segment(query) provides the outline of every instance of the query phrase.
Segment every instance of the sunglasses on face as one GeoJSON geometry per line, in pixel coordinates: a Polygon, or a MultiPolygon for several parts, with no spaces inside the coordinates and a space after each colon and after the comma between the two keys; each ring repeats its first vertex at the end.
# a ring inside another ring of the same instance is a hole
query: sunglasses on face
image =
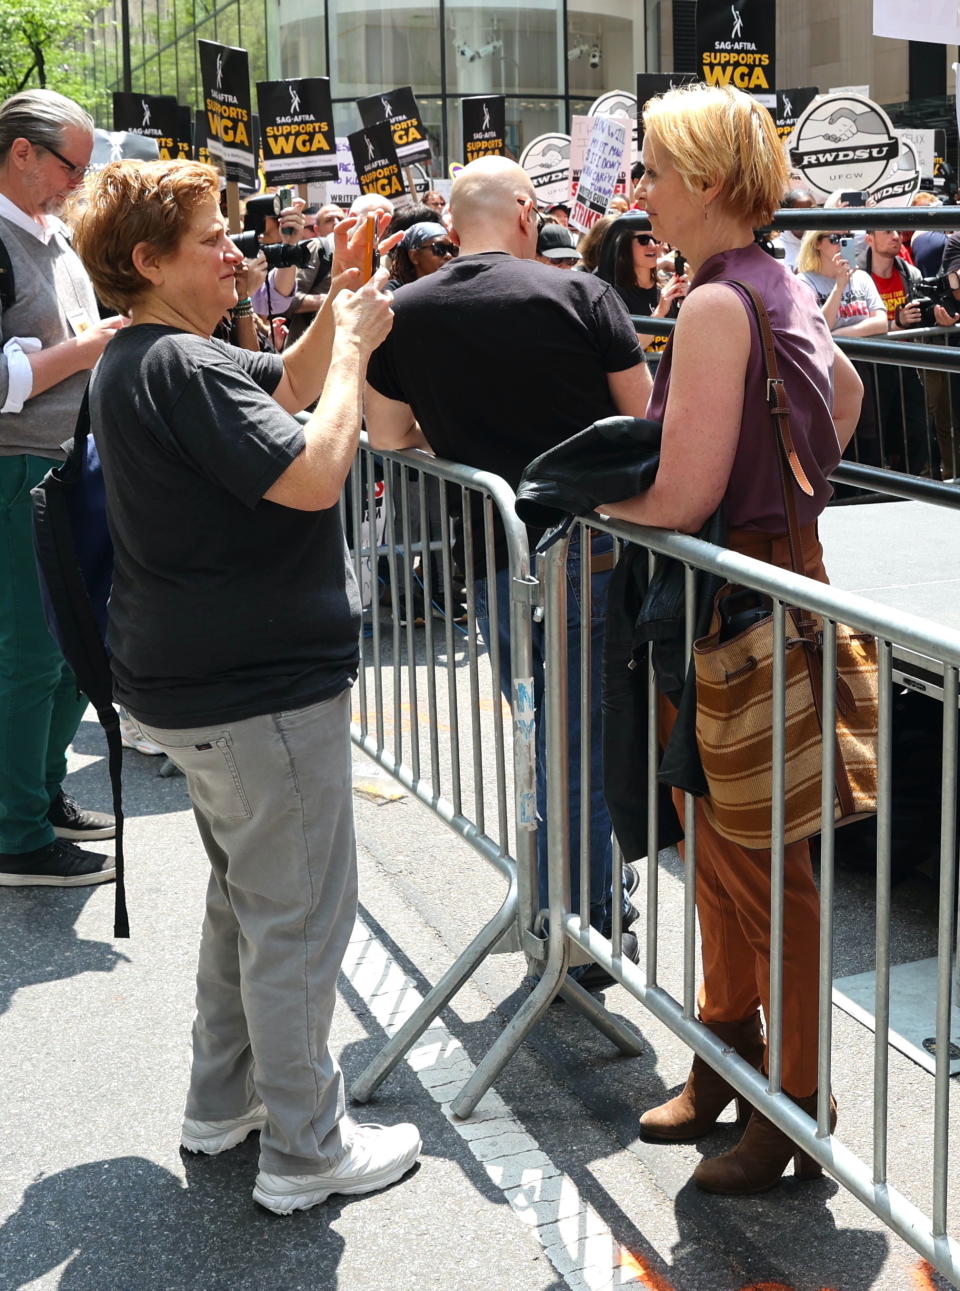
{"type": "Polygon", "coordinates": [[[424,249],[431,251],[437,258],[457,257],[459,250],[458,246],[448,242],[435,243],[426,243],[424,249]]]}
{"type": "Polygon", "coordinates": [[[644,247],[658,244],[658,240],[654,235],[646,233],[636,233],[632,235],[634,241],[644,247]]]}

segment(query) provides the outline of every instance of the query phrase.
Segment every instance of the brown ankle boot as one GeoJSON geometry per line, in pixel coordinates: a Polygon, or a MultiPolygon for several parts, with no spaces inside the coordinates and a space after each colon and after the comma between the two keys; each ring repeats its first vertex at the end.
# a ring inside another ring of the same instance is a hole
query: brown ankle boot
{"type": "MultiPolygon", "coordinates": [[[[823,1172],[821,1165],[796,1146],[795,1142],[754,1109],[741,1139],[734,1149],[716,1158],[702,1161],[694,1171],[693,1180],[701,1190],[727,1195],[744,1195],[764,1192],[776,1186],[792,1156],[794,1160],[794,1177],[804,1179],[819,1178],[823,1172]]],[[[816,1117],[817,1095],[792,1100],[811,1116],[816,1117]]],[[[831,1096],[830,1130],[832,1134],[837,1120],[836,1100],[831,1096]]]]}
{"type": "MultiPolygon", "coordinates": [[[[683,1090],[671,1100],[644,1113],[640,1121],[640,1136],[646,1140],[666,1143],[691,1141],[709,1132],[724,1109],[736,1098],[737,1104],[737,1123],[746,1124],[752,1107],[704,1060],[696,1055],[683,1090]]],[[[759,1069],[763,1060],[764,1046],[759,1012],[738,1022],[718,1022],[705,1024],[724,1044],[732,1048],[752,1066],[759,1069]]]]}

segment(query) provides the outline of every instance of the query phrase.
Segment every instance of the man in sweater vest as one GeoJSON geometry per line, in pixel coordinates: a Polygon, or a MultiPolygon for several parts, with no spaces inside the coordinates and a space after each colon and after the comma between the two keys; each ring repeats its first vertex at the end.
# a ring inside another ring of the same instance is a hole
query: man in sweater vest
{"type": "Polygon", "coordinates": [[[77,103],[49,90],[17,93],[0,105],[0,236],[12,268],[14,297],[0,313],[0,682],[0,886],[74,886],[110,881],[116,876],[112,858],[80,848],[78,842],[113,837],[113,817],[82,809],[62,791],[67,751],[87,704],[47,627],[34,563],[30,490],[65,454],[61,446],[71,435],[89,372],[123,319],[100,320],[93,290],[58,217],[67,199],[82,184],[93,147],[93,122],[77,103]]]}

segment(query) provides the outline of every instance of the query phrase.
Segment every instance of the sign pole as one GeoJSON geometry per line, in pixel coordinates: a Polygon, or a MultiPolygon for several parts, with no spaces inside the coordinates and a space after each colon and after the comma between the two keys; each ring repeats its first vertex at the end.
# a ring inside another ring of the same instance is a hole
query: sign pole
{"type": "Polygon", "coordinates": [[[226,184],[227,210],[228,227],[231,233],[239,233],[242,228],[242,222],[240,210],[240,203],[238,182],[234,180],[228,180],[226,184]]]}
{"type": "Polygon", "coordinates": [[[402,168],[411,197],[415,204],[417,201],[416,181],[412,165],[409,165],[402,168]]]}

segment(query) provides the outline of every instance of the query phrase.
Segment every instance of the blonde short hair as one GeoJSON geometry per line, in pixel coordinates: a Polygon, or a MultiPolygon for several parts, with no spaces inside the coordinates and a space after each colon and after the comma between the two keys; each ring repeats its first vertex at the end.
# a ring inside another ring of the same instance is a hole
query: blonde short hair
{"type": "Polygon", "coordinates": [[[170,254],[177,249],[198,205],[210,196],[219,201],[219,176],[212,167],[193,161],[140,162],[129,160],[107,164],[90,182],[86,203],[73,236],[73,245],[84,264],[102,302],[125,313],[149,285],[132,263],[132,252],[139,243],[146,242],[162,254],[170,254]]]}
{"type": "Polygon", "coordinates": [[[796,272],[820,272],[820,259],[818,245],[820,239],[830,234],[823,230],[808,229],[803,233],[798,251],[796,262],[796,272]]]}
{"type": "Polygon", "coordinates": [[[789,173],[784,149],[769,111],[749,95],[730,87],[710,86],[698,83],[669,91],[648,101],[643,109],[643,129],[667,150],[687,189],[694,194],[718,182],[723,183],[719,200],[730,212],[752,222],[756,228],[769,224],[788,186],[789,173]]]}

